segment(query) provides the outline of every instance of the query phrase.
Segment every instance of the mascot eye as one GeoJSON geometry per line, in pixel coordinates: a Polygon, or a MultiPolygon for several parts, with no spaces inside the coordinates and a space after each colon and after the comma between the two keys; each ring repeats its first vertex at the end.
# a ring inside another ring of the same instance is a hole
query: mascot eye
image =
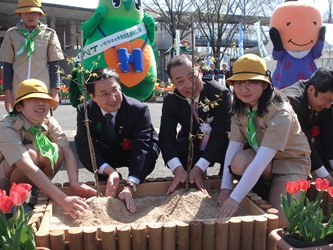
{"type": "Polygon", "coordinates": [[[290,22],[288,22],[287,25],[288,26],[292,23],[290,22]]]}
{"type": "Polygon", "coordinates": [[[112,0],[112,4],[114,8],[119,8],[121,5],[121,0],[112,0]]]}
{"type": "Polygon", "coordinates": [[[314,25],[317,25],[317,22],[313,21],[314,25]]]}
{"type": "Polygon", "coordinates": [[[141,11],[142,5],[141,4],[141,0],[135,0],[135,6],[136,10],[141,11]]]}

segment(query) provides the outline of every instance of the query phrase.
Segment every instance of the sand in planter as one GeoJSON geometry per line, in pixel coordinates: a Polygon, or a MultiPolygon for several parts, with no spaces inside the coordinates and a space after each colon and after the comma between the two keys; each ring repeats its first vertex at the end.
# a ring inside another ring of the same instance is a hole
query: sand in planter
{"type": "MultiPolygon", "coordinates": [[[[217,201],[218,191],[210,192],[210,196],[205,196],[202,192],[195,189],[191,189],[187,193],[183,188],[168,196],[164,195],[139,197],[134,200],[137,208],[137,212],[133,214],[127,211],[124,203],[120,200],[112,198],[100,197],[89,198],[88,202],[90,208],[84,216],[78,219],[74,220],[62,210],[60,206],[56,205],[53,211],[53,215],[51,222],[50,229],[64,226],[75,227],[84,227],[110,225],[133,224],[145,224],[157,222],[163,223],[173,221],[178,221],[189,222],[193,220],[199,220],[216,218],[220,207],[218,206],[217,201]]],[[[239,210],[235,216],[245,215],[243,211],[239,210]]]]}

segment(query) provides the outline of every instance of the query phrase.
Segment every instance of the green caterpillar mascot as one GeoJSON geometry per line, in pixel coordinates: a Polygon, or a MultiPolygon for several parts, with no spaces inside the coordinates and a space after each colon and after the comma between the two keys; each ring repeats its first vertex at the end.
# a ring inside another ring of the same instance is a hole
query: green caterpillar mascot
{"type": "MultiPolygon", "coordinates": [[[[84,41],[83,50],[83,65],[86,70],[105,67],[114,69],[119,74],[123,93],[138,100],[143,101],[151,98],[157,77],[156,62],[152,47],[155,39],[155,21],[150,15],[144,14],[141,0],[99,0],[98,6],[93,15],[86,22],[82,23],[82,28],[84,41]],[[97,61],[97,67],[93,64],[97,61]]],[[[73,79],[70,83],[69,91],[71,104],[75,107],[80,103],[81,91],[81,76],[74,70],[72,74],[73,79]]],[[[81,52],[77,57],[80,62],[81,52]]]]}

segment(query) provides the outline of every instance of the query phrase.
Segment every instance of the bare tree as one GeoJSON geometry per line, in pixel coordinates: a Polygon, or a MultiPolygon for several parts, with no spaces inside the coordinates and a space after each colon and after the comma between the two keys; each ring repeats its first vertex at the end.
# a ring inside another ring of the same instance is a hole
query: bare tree
{"type": "Polygon", "coordinates": [[[272,13],[278,5],[283,3],[286,0],[261,0],[261,4],[259,4],[258,9],[258,15],[266,17],[270,17],[272,13]]]}
{"type": "Polygon", "coordinates": [[[216,0],[212,1],[208,0],[200,1],[198,0],[194,2],[198,19],[197,24],[202,34],[210,40],[210,45],[212,49],[212,54],[216,60],[217,67],[219,68],[220,60],[229,48],[237,46],[234,38],[238,31],[238,24],[243,23],[243,29],[247,30],[249,25],[252,25],[263,17],[258,17],[258,13],[262,13],[262,4],[258,4],[258,0],[216,0]]]}
{"type": "Polygon", "coordinates": [[[323,15],[323,22],[328,23],[333,23],[333,9],[332,11],[333,5],[333,0],[327,0],[328,5],[328,9],[327,10],[323,15]]]}
{"type": "Polygon", "coordinates": [[[172,37],[173,42],[176,36],[176,30],[180,30],[180,39],[184,38],[191,33],[191,13],[193,13],[192,4],[190,0],[163,0],[165,1],[157,0],[150,0],[144,4],[145,10],[156,15],[155,20],[158,21],[163,22],[168,32],[172,37]]]}
{"type": "Polygon", "coordinates": [[[208,40],[210,44],[212,51],[211,55],[216,59],[215,64],[219,68],[221,48],[225,48],[222,52],[223,55],[227,47],[230,47],[233,39],[233,37],[237,30],[237,24],[233,23],[234,14],[237,10],[238,6],[235,1],[228,1],[220,0],[212,1],[207,0],[203,1],[196,1],[195,4],[197,15],[198,16],[197,25],[200,29],[200,31],[208,40]]]}

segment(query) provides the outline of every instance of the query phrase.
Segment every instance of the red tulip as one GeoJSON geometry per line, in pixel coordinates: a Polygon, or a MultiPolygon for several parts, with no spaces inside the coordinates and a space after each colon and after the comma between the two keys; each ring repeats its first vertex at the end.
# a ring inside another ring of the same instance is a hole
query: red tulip
{"type": "Polygon", "coordinates": [[[288,193],[293,194],[294,194],[298,192],[300,188],[299,183],[295,182],[286,182],[286,189],[288,193]]]}
{"type": "Polygon", "coordinates": [[[10,197],[14,203],[15,205],[19,205],[23,203],[27,198],[32,187],[30,184],[23,183],[19,184],[13,183],[11,188],[10,191],[10,197]]]}
{"type": "Polygon", "coordinates": [[[305,191],[309,189],[311,185],[311,181],[309,180],[298,180],[298,183],[301,191],[305,191]]]}
{"type": "Polygon", "coordinates": [[[14,204],[10,197],[8,196],[2,196],[4,197],[0,197],[0,210],[4,213],[8,213],[13,208],[14,204]]]}
{"type": "Polygon", "coordinates": [[[315,181],[315,185],[317,190],[320,191],[326,191],[329,186],[329,184],[330,184],[328,180],[319,178],[318,177],[315,181]]]}
{"type": "Polygon", "coordinates": [[[0,188],[0,198],[7,196],[6,195],[6,191],[5,190],[1,190],[0,188]]]}
{"type": "Polygon", "coordinates": [[[328,187],[327,190],[328,194],[332,197],[333,197],[333,187],[328,187]]]}

